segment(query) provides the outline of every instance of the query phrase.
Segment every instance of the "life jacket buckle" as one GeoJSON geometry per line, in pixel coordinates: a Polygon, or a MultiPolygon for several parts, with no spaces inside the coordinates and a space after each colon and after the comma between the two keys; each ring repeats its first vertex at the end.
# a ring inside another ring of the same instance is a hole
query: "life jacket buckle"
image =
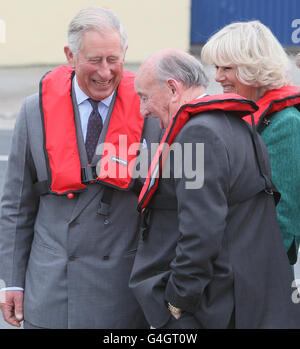
{"type": "Polygon", "coordinates": [[[96,166],[91,165],[87,165],[87,166],[81,168],[81,175],[82,183],[87,184],[93,182],[94,184],[97,178],[96,170],[96,166]]]}

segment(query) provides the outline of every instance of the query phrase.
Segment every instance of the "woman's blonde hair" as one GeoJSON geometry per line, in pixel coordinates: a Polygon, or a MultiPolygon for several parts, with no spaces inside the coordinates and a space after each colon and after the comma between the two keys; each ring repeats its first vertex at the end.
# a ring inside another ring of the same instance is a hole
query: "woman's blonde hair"
{"type": "Polygon", "coordinates": [[[237,77],[241,83],[255,87],[264,87],[268,90],[281,87],[290,83],[289,77],[290,63],[289,59],[283,48],[279,42],[269,29],[258,20],[247,22],[236,22],[228,25],[212,36],[202,48],[201,57],[203,61],[208,64],[213,64],[217,66],[237,66],[237,77]]]}

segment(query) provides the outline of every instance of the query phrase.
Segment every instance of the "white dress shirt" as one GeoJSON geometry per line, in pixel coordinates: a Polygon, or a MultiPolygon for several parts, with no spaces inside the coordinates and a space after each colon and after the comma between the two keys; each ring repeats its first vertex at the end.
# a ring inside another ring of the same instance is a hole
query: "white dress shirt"
{"type": "MultiPolygon", "coordinates": [[[[77,104],[78,106],[81,121],[81,125],[84,139],[85,142],[86,137],[88,122],[92,109],[92,107],[89,101],[88,100],[89,96],[86,95],[81,89],[78,84],[77,78],[75,74],[74,81],[74,86],[77,104]]],[[[108,113],[109,107],[113,97],[114,93],[114,91],[110,96],[99,102],[98,106],[98,110],[102,118],[102,121],[104,125],[104,123],[108,113]]]]}

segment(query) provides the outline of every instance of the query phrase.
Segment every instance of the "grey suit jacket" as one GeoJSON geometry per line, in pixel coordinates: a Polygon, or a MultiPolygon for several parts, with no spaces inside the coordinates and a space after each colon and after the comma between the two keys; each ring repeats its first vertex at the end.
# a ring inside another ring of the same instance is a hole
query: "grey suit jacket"
{"type": "MultiPolygon", "coordinates": [[[[103,191],[103,186],[99,184],[89,184],[86,191],[75,195],[74,199],[50,194],[39,197],[34,194],[33,182],[47,180],[47,174],[43,149],[43,139],[38,94],[25,99],[15,127],[1,206],[0,237],[0,279],[4,280],[7,286],[25,287],[24,302],[24,318],[34,325],[47,328],[142,328],[148,326],[140,308],[128,286],[128,281],[137,247],[137,230],[139,219],[136,209],[137,197],[133,192],[114,191],[111,204],[110,214],[107,216],[96,214],[103,191]]],[[[87,160],[79,118],[77,106],[74,107],[79,151],[82,165],[87,165],[87,160]]],[[[149,142],[159,142],[160,132],[158,123],[149,120],[144,128],[144,138],[149,142]]],[[[109,119],[108,115],[99,142],[103,141],[109,119]]],[[[97,162],[97,156],[92,160],[97,162]]]]}
{"type": "MultiPolygon", "coordinates": [[[[196,160],[195,143],[204,143],[204,185],[197,189],[186,189],[186,183],[190,181],[183,168],[183,177],[177,178],[171,171],[171,178],[161,178],[153,200],[159,195],[171,197],[177,204],[177,210],[150,208],[150,227],[148,236],[140,241],[130,281],[130,285],[142,307],[149,323],[156,328],[163,327],[178,328],[188,326],[199,328],[225,328],[233,326],[239,328],[300,328],[300,304],[292,304],[292,273],[284,247],[278,225],[273,197],[263,192],[243,202],[231,203],[232,194],[238,190],[242,195],[253,181],[257,181],[260,177],[248,126],[245,122],[233,116],[227,115],[220,111],[200,114],[191,118],[180,131],[174,142],[182,146],[186,143],[193,143],[193,150],[188,155],[195,169],[196,160]],[[183,310],[183,317],[177,321],[172,319],[166,305],[167,301],[183,310]]],[[[270,172],[269,160],[266,149],[260,139],[269,176],[270,172]]],[[[175,169],[172,160],[170,168],[175,169]]]]}

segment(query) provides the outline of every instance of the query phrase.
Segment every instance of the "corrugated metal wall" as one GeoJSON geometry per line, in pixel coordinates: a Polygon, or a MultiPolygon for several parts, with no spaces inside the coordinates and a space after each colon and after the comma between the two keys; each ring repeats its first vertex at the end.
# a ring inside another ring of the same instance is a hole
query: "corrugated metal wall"
{"type": "Polygon", "coordinates": [[[234,21],[246,21],[255,19],[259,20],[270,28],[274,34],[284,46],[300,46],[300,0],[192,0],[191,15],[191,43],[192,45],[205,43],[210,36],[224,26],[234,21]]]}

